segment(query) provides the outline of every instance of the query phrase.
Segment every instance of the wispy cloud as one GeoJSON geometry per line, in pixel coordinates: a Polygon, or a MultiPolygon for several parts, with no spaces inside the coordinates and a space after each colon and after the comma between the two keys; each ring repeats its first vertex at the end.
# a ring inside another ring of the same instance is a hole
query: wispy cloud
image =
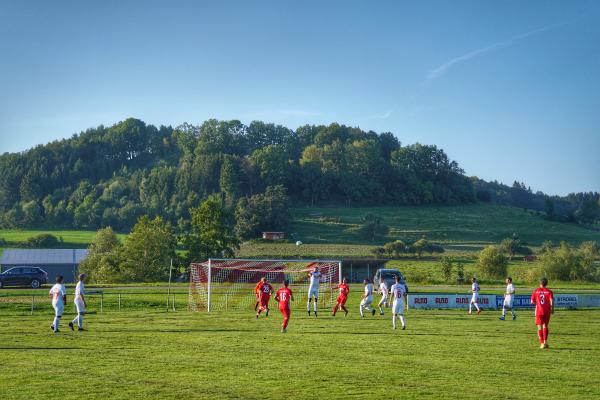
{"type": "Polygon", "coordinates": [[[426,78],[426,81],[430,81],[440,77],[444,74],[451,68],[457,64],[464,62],[484,54],[503,48],[510,46],[520,41],[529,37],[534,36],[559,27],[573,23],[576,20],[570,20],[562,22],[548,25],[543,27],[516,35],[503,41],[497,42],[481,48],[473,50],[467,53],[449,60],[436,68],[430,71],[426,78]]]}
{"type": "Polygon", "coordinates": [[[366,117],[365,119],[369,120],[376,119],[385,119],[389,118],[392,114],[392,111],[388,111],[381,114],[376,114],[366,117]]]}

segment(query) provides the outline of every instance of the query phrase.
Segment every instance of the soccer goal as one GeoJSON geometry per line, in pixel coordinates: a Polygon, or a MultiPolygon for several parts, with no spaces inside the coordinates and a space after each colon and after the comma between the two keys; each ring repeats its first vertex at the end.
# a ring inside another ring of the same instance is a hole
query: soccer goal
{"type": "Polygon", "coordinates": [[[305,305],[307,300],[309,280],[308,272],[313,270],[315,266],[319,267],[321,274],[319,289],[319,307],[333,307],[337,295],[336,288],[342,279],[341,261],[333,260],[268,260],[246,259],[210,259],[202,263],[194,263],[190,265],[190,279],[188,308],[193,311],[240,310],[253,310],[256,302],[254,287],[263,276],[272,284],[275,292],[287,278],[294,296],[293,309],[305,305]]]}

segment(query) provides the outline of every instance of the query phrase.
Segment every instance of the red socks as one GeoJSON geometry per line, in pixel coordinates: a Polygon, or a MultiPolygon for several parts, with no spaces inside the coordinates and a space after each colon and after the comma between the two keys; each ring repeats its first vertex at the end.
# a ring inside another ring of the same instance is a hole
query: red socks
{"type": "Polygon", "coordinates": [[[544,340],[543,330],[539,329],[538,330],[538,337],[540,341],[540,344],[543,344],[544,340]]]}
{"type": "Polygon", "coordinates": [[[543,329],[543,340],[546,341],[547,341],[548,337],[548,328],[546,327],[544,328],[543,329]]]}

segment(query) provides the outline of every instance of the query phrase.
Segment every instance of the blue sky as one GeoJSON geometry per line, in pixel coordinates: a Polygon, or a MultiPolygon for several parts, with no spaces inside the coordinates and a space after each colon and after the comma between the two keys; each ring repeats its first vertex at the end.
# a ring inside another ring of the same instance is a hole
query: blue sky
{"type": "Polygon", "coordinates": [[[416,2],[318,1],[162,2],[138,1],[68,2],[1,1],[0,6],[0,152],[21,151],[101,124],[110,125],[131,116],[155,124],[199,123],[209,118],[271,121],[293,128],[306,123],[325,124],[336,121],[369,130],[394,132],[404,145],[416,142],[439,145],[471,175],[509,183],[518,180],[551,194],[600,190],[600,1],[422,1],[416,2]]]}

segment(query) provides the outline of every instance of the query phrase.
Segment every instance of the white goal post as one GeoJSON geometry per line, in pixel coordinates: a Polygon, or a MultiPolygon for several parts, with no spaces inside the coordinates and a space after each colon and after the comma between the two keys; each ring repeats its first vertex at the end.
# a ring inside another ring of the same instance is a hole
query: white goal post
{"type": "Polygon", "coordinates": [[[319,307],[333,307],[337,294],[336,288],[342,280],[342,263],[338,260],[297,260],[275,259],[209,259],[203,263],[191,263],[189,274],[190,283],[189,288],[188,308],[192,311],[239,310],[252,310],[256,303],[256,297],[254,291],[255,286],[260,279],[264,277],[271,283],[275,291],[282,286],[284,280],[288,280],[295,300],[291,308],[296,308],[300,305],[304,306],[307,300],[309,280],[309,273],[316,265],[322,273],[319,288],[319,307]]]}

